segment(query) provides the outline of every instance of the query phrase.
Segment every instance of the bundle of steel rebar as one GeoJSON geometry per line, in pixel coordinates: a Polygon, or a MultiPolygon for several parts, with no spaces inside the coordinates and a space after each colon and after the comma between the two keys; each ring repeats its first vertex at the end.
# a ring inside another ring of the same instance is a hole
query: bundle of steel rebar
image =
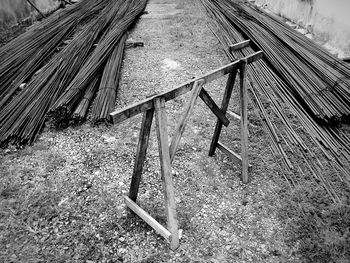
{"type": "MultiPolygon", "coordinates": [[[[316,84],[331,83],[338,78],[342,79],[330,92],[339,100],[330,102],[337,113],[339,118],[348,116],[341,104],[349,101],[346,96],[348,92],[345,79],[350,72],[348,65],[341,63],[311,41],[305,37],[289,28],[277,19],[241,2],[225,0],[203,0],[201,1],[210,20],[211,29],[223,46],[226,53],[231,60],[235,60],[253,53],[255,47],[267,52],[265,59],[248,65],[249,95],[261,118],[263,127],[270,139],[270,147],[279,163],[286,170],[286,179],[293,185],[307,174],[316,182],[321,183],[333,200],[338,201],[337,191],[333,188],[334,180],[324,175],[324,170],[329,169],[336,171],[341,182],[350,185],[350,172],[345,168],[349,165],[350,153],[349,138],[334,126],[322,125],[316,120],[321,117],[321,113],[316,114],[307,103],[317,96],[311,92],[312,88],[318,88],[316,84]],[[251,37],[253,41],[251,45],[235,52],[229,52],[227,47],[251,37]],[[283,61],[292,59],[292,55],[297,56],[298,65],[290,61],[283,61]],[[316,154],[314,145],[324,155],[316,154]],[[299,72],[304,70],[312,75],[306,77],[304,73],[299,72]],[[305,98],[300,94],[309,94],[305,98]],[[296,89],[293,85],[299,85],[296,89]],[[287,55],[283,56],[284,50],[287,55]]],[[[329,124],[330,119],[334,119],[335,115],[322,115],[326,120],[322,124],[329,124]]],[[[322,100],[314,105],[329,103],[328,99],[322,100]]]]}
{"type": "Polygon", "coordinates": [[[132,0],[126,10],[124,15],[118,21],[111,30],[100,43],[99,43],[91,56],[64,92],[52,107],[51,110],[53,114],[57,113],[62,114],[64,111],[64,115],[70,116],[76,107],[80,98],[88,86],[89,82],[94,78],[105,64],[115,48],[127,30],[134,22],[137,17],[141,14],[145,7],[147,0],[132,0]]]}
{"type": "MultiPolygon", "coordinates": [[[[86,61],[85,59],[84,64],[79,67],[75,73],[74,78],[70,79],[65,85],[62,91],[52,107],[54,109],[56,104],[64,101],[65,106],[55,110],[52,110],[50,114],[55,120],[58,125],[61,122],[65,122],[69,119],[80,102],[85,95],[85,91],[89,88],[91,82],[93,82],[100,72],[103,71],[104,61],[102,61],[106,58],[101,58],[102,53],[96,53],[101,46],[105,38],[100,38],[97,44],[97,37],[91,44],[96,43],[94,50],[90,49],[91,53],[90,52],[91,57],[86,56],[86,61]],[[80,72],[82,81],[87,80],[79,93],[75,94],[70,93],[73,89],[72,84],[76,79],[80,72]],[[85,70],[88,63],[92,56],[94,59],[92,63],[101,63],[94,73],[90,74],[85,70]],[[69,94],[62,99],[63,94],[69,94]]],[[[110,30],[110,27],[113,23],[113,21],[120,21],[128,13],[130,1],[124,1],[120,0],[116,2],[111,2],[111,4],[106,7],[106,11],[108,11],[109,15],[105,14],[101,16],[101,20],[108,21],[108,29],[101,27],[98,32],[99,36],[103,35],[106,30],[110,30]],[[109,19],[105,19],[108,15],[109,19]]],[[[88,94],[87,97],[94,97],[97,89],[89,89],[94,94],[88,94]]],[[[101,21],[95,21],[94,24],[95,26],[100,27],[101,25],[101,21]]],[[[97,31],[94,29],[86,29],[85,31],[88,36],[90,31],[97,31]]],[[[83,42],[79,42],[81,46],[86,41],[81,41],[83,42]]],[[[109,57],[109,54],[105,55],[109,57]]]]}
{"type": "Polygon", "coordinates": [[[97,76],[90,82],[85,92],[83,97],[74,111],[71,118],[76,123],[80,123],[86,120],[88,113],[89,108],[92,104],[95,95],[98,89],[100,81],[100,76],[97,76]]]}
{"type": "Polygon", "coordinates": [[[21,91],[8,103],[0,111],[0,142],[12,141],[16,143],[22,143],[33,142],[45,123],[45,119],[50,108],[56,103],[65,102],[66,108],[58,108],[53,112],[58,122],[67,117],[66,113],[79,115],[85,118],[89,106],[97,90],[100,75],[108,59],[122,36],[145,7],[146,0],[142,1],[131,0],[127,1],[121,0],[114,1],[102,0],[100,4],[100,11],[95,19],[90,20],[76,36],[42,68],[38,74],[32,78],[25,89],[21,91]],[[80,87],[78,93],[71,93],[76,87],[80,87]]]}
{"type": "Polygon", "coordinates": [[[288,84],[288,87],[295,98],[315,117],[322,121],[329,122],[349,118],[350,114],[350,91],[349,87],[350,83],[350,69],[349,65],[341,60],[331,56],[320,47],[304,36],[289,27],[277,19],[273,19],[268,15],[240,1],[214,1],[220,6],[220,10],[240,32],[255,43],[264,54],[269,63],[281,79],[288,84]]]}
{"type": "Polygon", "coordinates": [[[22,83],[27,82],[34,73],[40,69],[43,65],[53,54],[66,38],[72,35],[77,26],[98,13],[106,5],[108,1],[102,0],[87,0],[82,1],[54,14],[17,38],[0,48],[0,109],[11,99],[22,83]]]}
{"type": "Polygon", "coordinates": [[[96,122],[98,121],[109,120],[109,115],[113,110],[115,106],[116,95],[121,72],[122,60],[127,36],[125,33],[119,41],[117,46],[109,58],[105,66],[98,92],[93,104],[91,115],[92,120],[96,122]]]}

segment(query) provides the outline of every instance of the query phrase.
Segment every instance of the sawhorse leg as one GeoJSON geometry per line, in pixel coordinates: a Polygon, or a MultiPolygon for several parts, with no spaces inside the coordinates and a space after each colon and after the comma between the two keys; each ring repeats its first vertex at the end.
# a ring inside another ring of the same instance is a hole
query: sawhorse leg
{"type": "Polygon", "coordinates": [[[167,124],[165,108],[165,102],[164,98],[156,98],[154,104],[154,108],[150,109],[144,114],[140,133],[131,185],[129,192],[129,197],[125,197],[125,201],[128,207],[145,221],[161,235],[170,242],[170,249],[174,250],[178,248],[179,244],[179,236],[174,189],[172,179],[171,167],[169,150],[168,139],[167,124]],[[167,221],[167,229],[160,224],[150,215],[140,207],[136,203],[144,163],[146,155],[154,111],[155,109],[156,126],[158,141],[161,171],[165,201],[167,221]]]}
{"type": "MultiPolygon", "coordinates": [[[[140,133],[131,185],[129,193],[129,197],[125,197],[126,205],[165,238],[169,241],[171,249],[175,250],[179,245],[179,236],[178,223],[176,213],[176,209],[175,196],[172,178],[171,163],[175,155],[177,148],[195,104],[197,98],[202,90],[203,80],[199,80],[194,83],[192,95],[184,114],[176,129],[175,135],[169,149],[168,138],[167,123],[165,107],[165,99],[161,97],[155,99],[153,108],[144,113],[140,133]],[[167,221],[167,229],[160,224],[150,215],[136,204],[137,197],[144,163],[146,155],[150,133],[154,112],[155,110],[156,127],[158,142],[161,171],[165,201],[167,221]]],[[[213,104],[211,107],[215,112],[217,106],[213,104]]],[[[209,101],[210,97],[204,93],[205,98],[209,101]]]]}
{"type": "Polygon", "coordinates": [[[243,59],[240,71],[240,117],[241,115],[240,121],[241,143],[241,148],[242,170],[242,179],[243,183],[248,183],[249,179],[248,170],[249,166],[248,153],[248,123],[247,114],[248,116],[247,107],[248,102],[247,91],[246,79],[247,77],[246,68],[247,64],[247,60],[243,59]]]}
{"type": "Polygon", "coordinates": [[[154,113],[154,109],[152,108],[144,113],[142,121],[137,149],[135,162],[134,167],[131,184],[129,192],[129,197],[132,201],[136,202],[137,197],[140,183],[144,164],[145,159],[148,146],[149,139],[152,122],[153,117],[154,113]]]}
{"type": "Polygon", "coordinates": [[[179,247],[179,238],[178,223],[176,213],[176,209],[175,196],[172,177],[171,165],[169,147],[167,127],[167,121],[165,109],[165,99],[161,97],[155,100],[156,120],[158,143],[159,147],[159,151],[161,170],[165,199],[166,210],[167,220],[167,227],[171,235],[169,239],[171,249],[174,250],[179,247]]]}
{"type": "MultiPolygon", "coordinates": [[[[239,162],[241,164],[242,174],[242,179],[243,183],[248,183],[249,179],[248,172],[249,165],[248,156],[248,135],[247,102],[247,86],[246,80],[247,76],[246,69],[247,62],[246,58],[241,60],[240,75],[240,126],[241,148],[241,156],[238,155],[230,150],[225,146],[223,144],[219,143],[219,139],[223,125],[222,121],[218,118],[216,125],[209,152],[209,156],[213,156],[217,147],[233,158],[235,162],[239,162]]],[[[226,87],[222,103],[221,109],[224,114],[226,114],[232,93],[236,76],[238,71],[236,70],[229,74],[229,76],[226,87]]]]}

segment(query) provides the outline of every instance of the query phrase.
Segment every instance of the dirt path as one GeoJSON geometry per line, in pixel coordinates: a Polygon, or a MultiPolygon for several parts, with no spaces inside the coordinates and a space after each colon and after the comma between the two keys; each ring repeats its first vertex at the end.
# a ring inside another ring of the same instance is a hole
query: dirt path
{"type": "MultiPolygon", "coordinates": [[[[252,181],[245,186],[239,180],[240,170],[226,157],[218,153],[214,158],[208,157],[208,150],[216,119],[199,99],[195,110],[182,140],[173,165],[179,225],[183,232],[180,247],[176,252],[170,251],[166,242],[138,218],[127,213],[122,197],[128,190],[140,123],[140,115],[117,126],[92,127],[88,124],[59,131],[45,131],[36,144],[23,150],[10,149],[1,152],[0,181],[0,261],[7,262],[235,262],[293,262],[292,251],[284,243],[283,226],[276,217],[280,206],[278,193],[280,189],[275,183],[278,179],[278,169],[271,155],[267,150],[268,142],[252,110],[250,120],[250,156],[253,167],[251,174],[252,181]]],[[[205,18],[198,8],[197,1],[185,0],[150,0],[147,8],[148,14],[143,15],[130,36],[131,40],[144,42],[144,46],[126,51],[117,107],[119,108],[155,93],[175,86],[227,63],[221,47],[206,25],[205,18]]],[[[141,206],[164,225],[165,219],[159,174],[159,159],[155,132],[152,131],[150,145],[139,200],[141,206]]],[[[170,136],[187,100],[186,96],[167,104],[170,136]]],[[[238,123],[232,125],[223,136],[233,149],[239,150],[239,136],[238,123]]],[[[219,102],[222,96],[225,79],[211,83],[206,87],[210,94],[219,102]]],[[[233,99],[231,105],[235,105],[237,100],[233,99]]]]}

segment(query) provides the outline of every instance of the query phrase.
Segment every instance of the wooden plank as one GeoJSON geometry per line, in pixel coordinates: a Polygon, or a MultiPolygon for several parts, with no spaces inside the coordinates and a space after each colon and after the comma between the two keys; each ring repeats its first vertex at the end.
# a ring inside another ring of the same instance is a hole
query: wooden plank
{"type": "Polygon", "coordinates": [[[179,246],[179,235],[177,218],[176,211],[175,195],[173,186],[170,156],[168,141],[167,122],[165,107],[165,97],[159,97],[155,99],[156,120],[157,134],[159,150],[160,162],[163,185],[164,191],[165,201],[167,220],[167,228],[171,234],[170,241],[170,247],[173,251],[179,246]]]}
{"type": "Polygon", "coordinates": [[[232,111],[228,110],[226,114],[232,117],[233,118],[238,119],[236,120],[241,120],[241,117],[239,115],[232,111]]]}
{"type": "Polygon", "coordinates": [[[230,122],[228,119],[208,93],[203,87],[202,89],[199,96],[203,101],[209,108],[226,127],[228,126],[230,122]]]}
{"type": "Polygon", "coordinates": [[[252,54],[240,60],[243,61],[241,62],[246,61],[245,64],[249,64],[254,62],[262,58],[263,58],[264,55],[262,51],[258,51],[258,52],[252,54]]]}
{"type": "MultiPolygon", "coordinates": [[[[223,152],[223,153],[227,155],[232,159],[234,163],[238,165],[242,165],[242,159],[240,155],[234,152],[221,142],[219,140],[218,143],[217,148],[223,152]]],[[[252,167],[253,166],[249,164],[248,169],[250,171],[252,167]]]]}
{"type": "Polygon", "coordinates": [[[129,194],[130,199],[136,202],[137,197],[144,163],[146,156],[151,128],[154,113],[154,109],[150,109],[144,113],[142,121],[138,144],[137,148],[135,161],[132,179],[130,187],[129,194]]]}
{"type": "Polygon", "coordinates": [[[175,131],[174,135],[171,141],[170,148],[170,159],[171,163],[173,162],[179,143],[184,132],[188,121],[194,108],[195,103],[202,89],[203,84],[205,80],[200,80],[195,82],[192,90],[192,94],[189,101],[188,102],[185,110],[183,115],[176,128],[175,131]]]}
{"type": "Polygon", "coordinates": [[[238,165],[242,165],[242,160],[241,156],[240,156],[236,153],[231,150],[219,141],[218,140],[217,148],[230,157],[234,163],[238,165]]]}
{"type": "Polygon", "coordinates": [[[232,52],[239,50],[246,47],[250,45],[250,40],[246,40],[241,42],[240,42],[229,46],[229,51],[232,52]]]}
{"type": "MultiPolygon", "coordinates": [[[[221,110],[225,115],[227,110],[232,93],[236,76],[237,74],[237,70],[234,70],[234,72],[230,73],[227,82],[223,98],[221,108],[221,110]]],[[[211,144],[209,151],[209,156],[213,156],[215,152],[218,143],[222,128],[222,122],[218,118],[216,125],[213,136],[211,144]]]]}
{"type": "Polygon", "coordinates": [[[127,119],[137,115],[143,112],[153,108],[153,101],[154,97],[152,97],[133,104],[122,109],[115,111],[110,114],[111,118],[111,121],[115,124],[119,123],[127,119]]]}
{"type": "Polygon", "coordinates": [[[136,214],[141,218],[159,234],[165,238],[168,242],[170,240],[171,234],[167,229],[158,222],[150,215],[140,207],[132,200],[129,197],[125,196],[124,195],[124,199],[127,206],[136,214]]]}
{"type": "Polygon", "coordinates": [[[248,116],[247,107],[248,101],[247,92],[247,83],[246,78],[247,80],[246,64],[247,66],[246,60],[242,60],[243,63],[241,64],[240,75],[240,112],[241,120],[240,124],[241,132],[241,145],[242,153],[241,151],[242,165],[242,179],[243,183],[248,183],[249,179],[248,170],[249,166],[248,155],[248,121],[247,114],[248,116]]]}

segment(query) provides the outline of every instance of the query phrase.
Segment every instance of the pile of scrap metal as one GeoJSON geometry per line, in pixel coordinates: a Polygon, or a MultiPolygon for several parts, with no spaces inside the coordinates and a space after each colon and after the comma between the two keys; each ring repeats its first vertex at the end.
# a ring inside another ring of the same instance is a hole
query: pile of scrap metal
{"type": "Polygon", "coordinates": [[[278,161],[286,171],[287,179],[291,184],[295,185],[299,179],[305,179],[306,175],[310,175],[310,180],[314,180],[322,184],[334,201],[339,199],[336,189],[344,184],[350,185],[350,173],[349,169],[350,151],[350,139],[338,125],[343,122],[349,122],[350,116],[350,65],[341,60],[334,57],[315,43],[287,25],[280,19],[261,10],[253,5],[243,1],[223,0],[200,0],[209,19],[212,30],[224,47],[226,53],[231,60],[235,60],[253,53],[257,50],[262,50],[265,58],[248,66],[249,92],[251,100],[256,107],[262,120],[262,124],[271,140],[271,149],[278,161]],[[251,45],[237,51],[230,50],[226,47],[249,38],[251,45]],[[326,170],[331,171],[327,174],[337,173],[337,177],[332,176],[325,178],[326,170]]]}
{"type": "Polygon", "coordinates": [[[45,120],[49,112],[58,122],[76,118],[82,120],[86,119],[89,108],[91,108],[91,118],[95,121],[108,119],[114,106],[127,32],[135,21],[142,13],[148,0],[85,0],[68,6],[59,12],[55,13],[22,35],[0,48],[0,142],[5,143],[12,142],[21,144],[33,142],[45,124],[45,120]]]}

